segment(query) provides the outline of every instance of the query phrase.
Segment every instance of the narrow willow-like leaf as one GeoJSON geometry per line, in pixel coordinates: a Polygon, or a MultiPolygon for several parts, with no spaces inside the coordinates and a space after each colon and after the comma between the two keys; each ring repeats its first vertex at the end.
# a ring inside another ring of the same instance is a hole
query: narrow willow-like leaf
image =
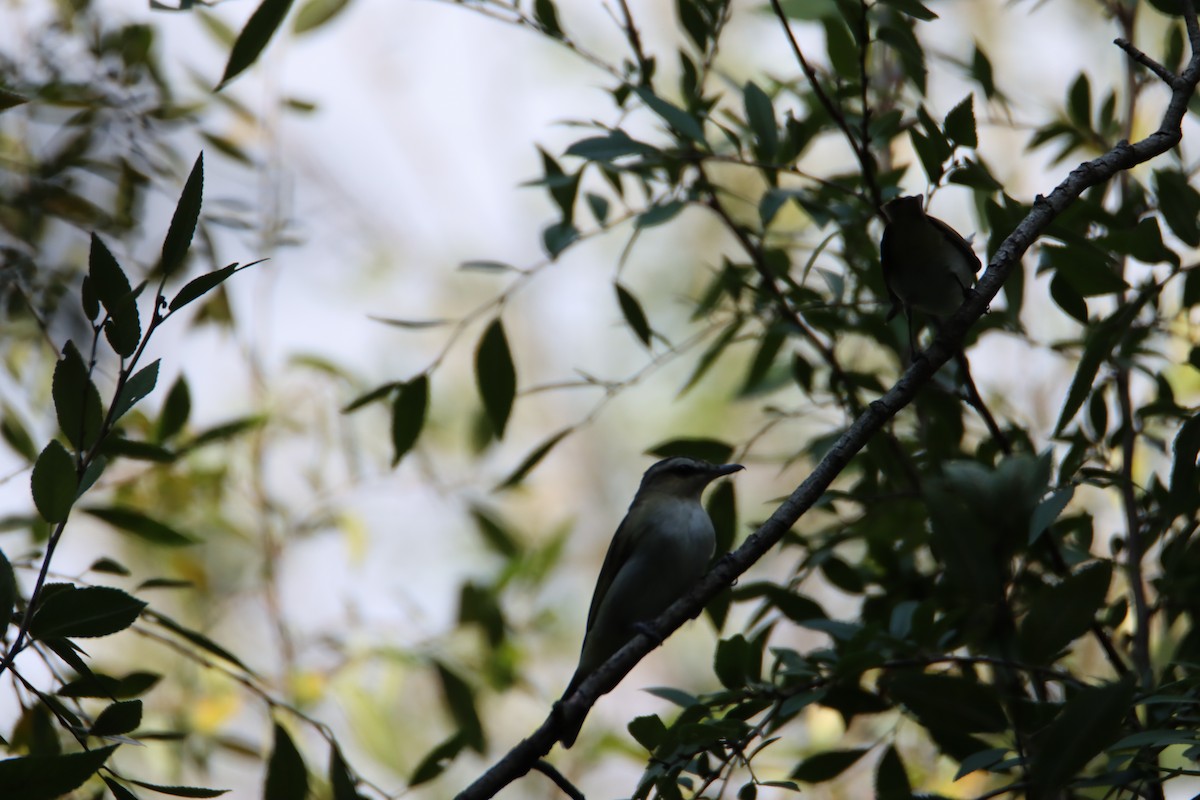
{"type": "Polygon", "coordinates": [[[231,81],[256,61],[271,39],[292,5],[292,0],[263,0],[254,12],[235,41],[220,82],[215,91],[220,91],[231,81]]]}
{"type": "Polygon", "coordinates": [[[204,176],[203,153],[196,160],[183,189],[163,243],[161,261],[162,275],[168,276],[183,263],[191,244],[198,221],[202,202],[204,176]]]}

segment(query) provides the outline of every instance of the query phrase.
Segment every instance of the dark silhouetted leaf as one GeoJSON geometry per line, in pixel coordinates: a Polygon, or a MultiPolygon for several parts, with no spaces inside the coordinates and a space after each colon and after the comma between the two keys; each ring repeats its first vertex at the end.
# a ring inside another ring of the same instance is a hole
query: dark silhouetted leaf
{"type": "Polygon", "coordinates": [[[623,315],[627,323],[643,344],[648,347],[651,342],[652,332],[645,314],[639,302],[634,295],[619,283],[614,284],[619,304],[623,315]]]}
{"type": "Polygon", "coordinates": [[[968,95],[946,115],[944,127],[946,134],[951,141],[958,145],[971,148],[977,147],[978,143],[973,106],[973,96],[968,95]]]}
{"type": "Polygon", "coordinates": [[[128,782],[152,791],[173,796],[189,798],[214,798],[225,794],[230,790],[222,790],[199,787],[181,786],[159,785],[131,779],[127,779],[128,782]]]}
{"type": "Polygon", "coordinates": [[[498,485],[497,489],[507,489],[519,484],[561,440],[573,432],[574,428],[568,428],[560,431],[550,437],[531,451],[511,473],[498,485]]]}
{"type": "Polygon", "coordinates": [[[4,637],[7,628],[11,622],[18,595],[15,577],[11,564],[2,551],[0,551],[0,640],[4,637]]]}
{"type": "Polygon", "coordinates": [[[876,770],[875,783],[875,800],[912,800],[912,789],[902,759],[894,746],[889,746],[880,760],[876,770]]]}
{"type": "Polygon", "coordinates": [[[117,747],[114,745],[91,750],[63,755],[36,755],[0,760],[0,796],[14,800],[54,800],[78,788],[98,771],[117,747]]]}
{"type": "Polygon", "coordinates": [[[1056,585],[1044,588],[1034,596],[1027,614],[1020,625],[1019,644],[1024,658],[1035,664],[1048,663],[1065,647],[1089,629],[1098,610],[1104,606],[1112,574],[1112,563],[1107,560],[1087,564],[1078,572],[1068,576],[1056,585]]]}
{"type": "Polygon", "coordinates": [[[425,423],[428,401],[428,377],[424,373],[400,386],[392,406],[392,425],[391,429],[393,449],[392,465],[396,466],[400,461],[415,444],[425,423]]]}
{"type": "Polygon", "coordinates": [[[457,733],[433,748],[418,764],[414,770],[408,784],[412,787],[425,783],[439,776],[454,759],[459,755],[466,745],[466,740],[462,733],[457,733]]]}
{"type": "Polygon", "coordinates": [[[115,736],[127,734],[135,730],[141,724],[142,712],[142,700],[129,700],[112,703],[101,712],[88,732],[91,736],[115,736]]]}
{"type": "Polygon", "coordinates": [[[1135,691],[1135,677],[1131,674],[1118,682],[1084,689],[1069,699],[1055,719],[1036,736],[1029,773],[1032,789],[1041,797],[1050,797],[1064,786],[1096,755],[1119,736],[1123,719],[1130,713],[1135,691]]]}
{"type": "Polygon", "coordinates": [[[237,262],[210,272],[193,279],[183,286],[169,303],[168,310],[173,312],[187,305],[215,288],[240,269],[237,262]]]}
{"type": "Polygon", "coordinates": [[[161,676],[155,673],[145,672],[132,672],[120,678],[116,678],[105,674],[94,672],[83,676],[63,685],[57,692],[58,696],[75,698],[88,697],[119,699],[129,699],[146,693],[157,684],[161,676]]]}
{"type": "Polygon", "coordinates": [[[328,781],[330,785],[332,794],[332,800],[362,800],[362,796],[357,791],[355,778],[343,758],[338,747],[335,745],[331,747],[328,775],[328,781]]]}
{"type": "Polygon", "coordinates": [[[482,754],[486,747],[483,729],[476,706],[474,693],[469,684],[442,662],[435,662],[442,689],[444,703],[458,727],[466,746],[482,754]]]}
{"type": "Polygon", "coordinates": [[[476,352],[475,367],[477,384],[487,416],[497,439],[503,438],[516,391],[516,374],[504,329],[500,319],[496,318],[489,325],[481,339],[476,352]]]}
{"type": "Polygon", "coordinates": [[[106,587],[65,588],[43,597],[34,614],[30,627],[30,636],[42,640],[58,637],[85,638],[106,636],[128,628],[138,617],[147,604],[118,589],[106,587]]]}
{"type": "Polygon", "coordinates": [[[168,440],[183,430],[190,415],[191,407],[190,391],[186,379],[181,374],[172,385],[165,399],[157,424],[156,437],[160,443],[168,440]]]}
{"type": "Polygon", "coordinates": [[[158,376],[160,361],[156,360],[135,373],[125,384],[117,401],[113,419],[118,420],[143,398],[149,394],[155,388],[158,376]]]}
{"type": "Polygon", "coordinates": [[[196,160],[183,189],[175,210],[162,247],[161,264],[162,276],[169,276],[182,264],[190,247],[199,218],[202,200],[204,178],[203,153],[196,160]]]}
{"type": "Polygon", "coordinates": [[[806,759],[793,770],[791,778],[809,783],[819,783],[833,779],[855,764],[868,751],[868,747],[845,750],[832,750],[818,753],[806,759]]]}
{"type": "Polygon", "coordinates": [[[32,471],[31,484],[33,498],[36,508],[43,519],[50,523],[62,522],[68,516],[78,492],[78,481],[73,458],[57,440],[51,440],[39,456],[32,471]]]}
{"type": "Polygon", "coordinates": [[[292,4],[292,0],[263,0],[251,16],[246,25],[239,34],[234,44],[220,82],[215,91],[221,90],[232,80],[256,61],[285,17],[292,4]]]}
{"type": "Polygon", "coordinates": [[[284,728],[276,722],[274,726],[274,739],[272,751],[269,757],[263,795],[264,800],[307,800],[309,782],[307,769],[300,753],[284,728]]]}
{"type": "Polygon", "coordinates": [[[1007,721],[993,688],[961,677],[938,674],[906,673],[897,675],[887,684],[887,691],[896,700],[908,708],[926,728],[951,731],[997,733],[1006,729],[1007,721]]]}
{"type": "Polygon", "coordinates": [[[103,420],[103,412],[99,393],[91,382],[85,362],[73,343],[69,340],[64,347],[62,356],[55,368],[52,384],[52,394],[59,426],[66,438],[76,449],[85,450],[91,447],[97,440],[103,420]]]}

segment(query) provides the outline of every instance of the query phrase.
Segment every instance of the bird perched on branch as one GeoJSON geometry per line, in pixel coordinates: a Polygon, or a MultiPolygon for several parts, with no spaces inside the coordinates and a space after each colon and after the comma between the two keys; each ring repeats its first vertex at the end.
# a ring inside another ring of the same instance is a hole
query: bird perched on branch
{"type": "Polygon", "coordinates": [[[973,286],[981,264],[969,242],[943,221],[926,214],[920,195],[897,197],[883,207],[887,220],[880,246],[883,277],[893,304],[887,319],[891,319],[903,308],[909,327],[910,353],[915,353],[915,338],[912,316],[914,310],[940,318],[948,317],[961,306],[967,291],[973,286]]]}
{"type": "MultiPolygon", "coordinates": [[[[700,502],[703,489],[714,480],[743,469],[739,464],[715,464],[689,457],[671,457],[654,464],[646,471],[630,508],[613,537],[599,575],[590,607],[579,665],[562,697],[565,701],[593,671],[640,632],[655,635],[646,625],[679,598],[703,575],[715,549],[714,525],[700,502]]],[[[565,747],[571,747],[583,722],[582,716],[559,737],[565,747]]]]}

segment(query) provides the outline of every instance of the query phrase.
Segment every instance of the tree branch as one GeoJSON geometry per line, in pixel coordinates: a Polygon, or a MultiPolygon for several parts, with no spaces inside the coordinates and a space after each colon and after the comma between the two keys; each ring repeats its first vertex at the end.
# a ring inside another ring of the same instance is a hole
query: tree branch
{"type": "MultiPolygon", "coordinates": [[[[812,472],[775,511],[740,547],[720,560],[694,588],[651,623],[664,637],[700,613],[707,603],[769,552],[815,503],[872,436],[915,397],[919,389],[956,353],[967,329],[980,318],[1023,256],[1045,229],[1087,189],[1108,180],[1115,175],[1167,152],[1182,140],[1181,123],[1200,77],[1200,29],[1190,5],[1186,18],[1192,51],[1187,67],[1174,87],[1158,129],[1134,145],[1122,140],[1105,154],[1077,166],[1049,195],[1036,197],[1030,211],[998,248],[989,265],[961,308],[948,319],[922,358],[917,360],[884,395],[872,403],[836,441],[812,472]]],[[[557,706],[543,724],[458,795],[459,800],[490,798],[508,784],[529,772],[537,760],[550,751],[568,720],[577,720],[605,693],[610,690],[660,642],[641,632],[590,676],[569,699],[557,706]]]]}

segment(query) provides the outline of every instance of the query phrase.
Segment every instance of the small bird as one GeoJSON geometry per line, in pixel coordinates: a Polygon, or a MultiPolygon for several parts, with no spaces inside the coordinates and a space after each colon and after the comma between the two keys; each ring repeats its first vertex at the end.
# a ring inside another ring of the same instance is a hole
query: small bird
{"type": "MultiPolygon", "coordinates": [[[[592,598],[578,667],[562,697],[567,699],[589,675],[690,588],[703,575],[716,547],[713,523],[701,504],[702,490],[715,479],[744,469],[740,464],[713,464],[700,459],[678,456],[659,461],[646,471],[628,512],[615,533],[602,566],[592,598]]],[[[583,721],[583,717],[559,738],[566,748],[572,747],[583,721]]]]}
{"type": "Polygon", "coordinates": [[[915,354],[915,337],[912,324],[912,311],[917,310],[943,319],[954,313],[962,303],[966,293],[973,285],[981,264],[969,242],[944,222],[925,213],[920,195],[897,197],[887,203],[883,209],[887,219],[880,246],[883,275],[892,303],[888,321],[902,308],[909,323],[910,352],[915,354]]]}

